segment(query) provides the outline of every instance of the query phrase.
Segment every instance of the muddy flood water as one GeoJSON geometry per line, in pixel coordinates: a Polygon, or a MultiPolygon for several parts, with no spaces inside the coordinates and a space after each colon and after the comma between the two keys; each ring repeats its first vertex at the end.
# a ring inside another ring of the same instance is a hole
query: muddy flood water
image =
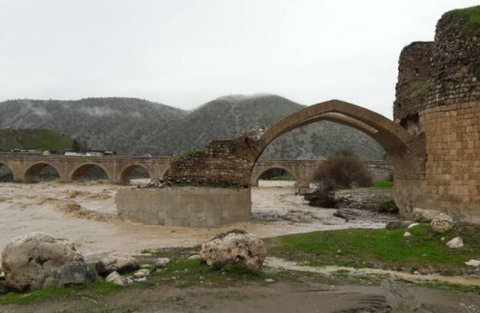
{"type": "Polygon", "coordinates": [[[243,229],[256,234],[262,238],[294,233],[328,229],[359,228],[375,228],[384,227],[385,218],[378,217],[347,222],[332,215],[336,210],[313,208],[304,203],[303,197],[295,195],[291,182],[273,182],[265,181],[259,184],[265,186],[252,189],[252,217],[251,221],[227,225],[222,227],[202,229],[148,225],[127,220],[117,215],[115,203],[115,192],[121,188],[130,188],[107,183],[96,182],[68,183],[43,182],[36,184],[0,183],[0,251],[10,239],[34,231],[41,231],[59,237],[66,238],[75,243],[76,247],[88,259],[95,259],[101,254],[113,251],[121,253],[135,254],[147,249],[170,247],[191,247],[196,246],[209,239],[219,232],[237,228],[243,229]],[[266,187],[270,184],[278,187],[266,187]]]}
{"type": "MultiPolygon", "coordinates": [[[[359,218],[348,222],[333,215],[335,209],[314,208],[305,204],[303,197],[296,195],[291,182],[278,182],[260,181],[260,186],[252,189],[252,216],[250,221],[214,228],[201,229],[147,225],[124,219],[116,213],[115,194],[118,189],[127,187],[99,182],[67,183],[44,182],[35,184],[0,183],[0,252],[10,239],[36,230],[71,240],[88,261],[94,261],[105,253],[114,252],[129,254],[139,254],[142,250],[170,247],[194,247],[209,239],[219,232],[237,228],[244,229],[263,238],[293,233],[350,228],[383,228],[393,217],[386,215],[364,214],[359,218]]],[[[346,313],[375,312],[451,312],[480,313],[480,295],[476,294],[437,290],[405,283],[416,280],[384,273],[386,278],[372,286],[338,285],[334,286],[321,284],[284,282],[267,286],[250,285],[219,290],[196,287],[185,291],[159,286],[148,291],[123,291],[106,298],[103,305],[111,309],[130,302],[142,303],[135,312],[225,312],[227,307],[229,312],[342,312],[346,313]],[[182,306],[173,305],[169,297],[186,299],[182,306]],[[221,293],[230,293],[236,297],[222,297],[221,293]]],[[[61,301],[35,307],[15,306],[0,307],[0,312],[66,312],[87,311],[88,304],[78,300],[61,301]]],[[[330,274],[328,269],[313,269],[268,257],[265,264],[269,270],[285,269],[300,272],[330,274]]],[[[382,273],[362,273],[366,275],[382,273]]]]}

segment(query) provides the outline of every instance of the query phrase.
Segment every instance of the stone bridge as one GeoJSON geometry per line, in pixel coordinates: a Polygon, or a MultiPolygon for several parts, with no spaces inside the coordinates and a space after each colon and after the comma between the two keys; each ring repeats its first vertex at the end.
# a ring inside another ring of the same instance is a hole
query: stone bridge
{"type": "Polygon", "coordinates": [[[39,181],[41,171],[49,165],[58,172],[59,181],[66,182],[78,180],[82,180],[86,172],[91,168],[97,166],[102,169],[111,181],[120,184],[129,184],[132,172],[137,168],[144,168],[152,179],[164,177],[170,167],[172,158],[166,157],[141,157],[119,156],[75,156],[53,155],[34,155],[15,153],[2,153],[0,156],[0,164],[8,168],[12,173],[14,181],[31,183],[39,181]]]}
{"type": "MultiPolygon", "coordinates": [[[[254,166],[251,176],[250,185],[254,186],[258,185],[258,181],[262,175],[269,170],[274,169],[281,169],[285,170],[291,174],[296,182],[296,185],[298,189],[308,188],[313,179],[314,174],[316,170],[325,160],[307,160],[285,159],[259,159],[254,166]]],[[[376,182],[391,179],[393,174],[393,168],[390,162],[378,160],[379,161],[365,161],[365,163],[373,177],[373,181],[376,182]]]]}
{"type": "MultiPolygon", "coordinates": [[[[144,168],[152,179],[164,179],[174,158],[166,157],[144,157],[122,156],[89,156],[37,155],[13,153],[1,153],[0,158],[0,166],[4,166],[12,172],[14,181],[31,183],[40,181],[40,172],[49,165],[58,173],[59,181],[66,182],[82,180],[85,173],[92,167],[97,166],[103,170],[110,181],[120,184],[129,184],[133,171],[137,168],[144,168]]],[[[269,159],[268,159],[260,159],[254,168],[251,178],[251,185],[256,186],[261,175],[271,169],[283,169],[292,174],[297,182],[297,187],[308,187],[313,178],[314,171],[322,164],[322,160],[269,159]]],[[[384,180],[391,177],[392,170],[391,163],[384,161],[365,161],[375,181],[384,180]]]]}

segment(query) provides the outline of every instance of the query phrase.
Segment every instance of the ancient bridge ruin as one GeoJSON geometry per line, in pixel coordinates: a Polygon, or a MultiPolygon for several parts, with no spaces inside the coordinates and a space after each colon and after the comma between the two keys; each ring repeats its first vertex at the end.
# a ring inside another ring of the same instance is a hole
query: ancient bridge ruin
{"type": "MultiPolygon", "coordinates": [[[[59,182],[68,182],[82,180],[86,171],[92,167],[96,166],[102,169],[110,181],[117,184],[128,185],[134,170],[138,168],[144,168],[152,180],[163,180],[168,179],[169,169],[174,158],[168,157],[145,157],[123,156],[91,156],[37,155],[14,153],[0,153],[0,167],[5,166],[13,173],[13,181],[31,183],[40,181],[40,172],[48,166],[57,171],[59,182]]],[[[298,188],[307,188],[313,180],[314,171],[325,161],[321,160],[270,159],[261,159],[256,164],[251,176],[251,185],[256,186],[261,175],[272,169],[283,169],[292,174],[295,179],[298,188]]],[[[375,181],[387,180],[391,175],[392,169],[390,162],[384,161],[365,161],[375,181]]]]}
{"type": "Polygon", "coordinates": [[[394,171],[395,202],[403,215],[408,216],[414,208],[434,209],[444,211],[464,221],[480,225],[480,23],[469,16],[471,12],[478,11],[479,7],[451,11],[444,14],[437,24],[435,42],[415,42],[404,48],[400,56],[393,121],[364,108],[339,100],[331,100],[307,107],[278,122],[261,135],[247,133],[231,140],[216,141],[209,144],[203,153],[181,160],[173,160],[170,175],[171,180],[182,182],[192,181],[205,184],[218,183],[248,186],[257,161],[264,150],[274,139],[296,128],[322,120],[332,121],[353,127],[373,138],[382,146],[391,159],[394,171]]]}

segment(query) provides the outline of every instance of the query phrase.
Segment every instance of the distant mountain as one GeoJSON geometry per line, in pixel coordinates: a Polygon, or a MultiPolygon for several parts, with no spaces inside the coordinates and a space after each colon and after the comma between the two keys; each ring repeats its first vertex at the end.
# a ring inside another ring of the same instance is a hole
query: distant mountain
{"type": "MultiPolygon", "coordinates": [[[[192,111],[186,111],[160,104],[138,99],[126,98],[92,98],[75,101],[66,101],[14,100],[0,103],[0,127],[31,128],[51,128],[88,143],[91,149],[114,149],[120,154],[135,154],[172,155],[195,149],[202,149],[210,140],[231,138],[252,127],[258,125],[269,127],[279,120],[305,107],[289,100],[275,95],[257,95],[251,96],[236,95],[217,98],[192,111]]],[[[273,142],[264,153],[263,157],[290,158],[311,158],[326,157],[341,149],[348,149],[365,159],[378,159],[383,157],[383,149],[369,137],[349,127],[329,122],[318,122],[287,133],[273,142]]]]}
{"type": "Polygon", "coordinates": [[[188,114],[185,111],[164,105],[134,98],[88,98],[76,101],[44,100],[14,100],[0,103],[0,128],[10,127],[15,128],[50,128],[75,138],[82,142],[87,142],[89,147],[93,149],[112,149],[124,154],[134,154],[140,151],[150,151],[156,149],[155,145],[147,148],[143,144],[154,134],[160,137],[172,125],[188,114]]]}

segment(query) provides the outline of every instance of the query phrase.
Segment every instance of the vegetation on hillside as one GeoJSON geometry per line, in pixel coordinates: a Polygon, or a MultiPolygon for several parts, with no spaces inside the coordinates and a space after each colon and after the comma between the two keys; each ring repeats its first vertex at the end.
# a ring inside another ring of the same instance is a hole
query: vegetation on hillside
{"type": "MultiPolygon", "coordinates": [[[[91,149],[115,150],[120,154],[142,155],[146,154],[170,156],[193,150],[203,149],[208,142],[217,139],[231,138],[257,125],[268,127],[283,118],[305,107],[287,99],[273,95],[259,95],[255,96],[233,96],[221,97],[205,104],[197,109],[190,112],[143,100],[128,98],[92,98],[75,101],[67,101],[13,100],[0,103],[0,127],[31,128],[50,128],[78,139],[81,142],[86,142],[91,149]]],[[[292,131],[275,140],[264,152],[263,157],[276,158],[300,158],[315,159],[319,157],[326,157],[341,149],[351,149],[363,159],[380,159],[385,151],[368,136],[349,127],[329,122],[319,122],[292,131]]]]}
{"type": "Polygon", "coordinates": [[[14,149],[25,149],[60,150],[69,149],[73,147],[74,141],[69,137],[61,134],[53,130],[49,129],[0,129],[0,150],[7,151],[14,149]]]}

